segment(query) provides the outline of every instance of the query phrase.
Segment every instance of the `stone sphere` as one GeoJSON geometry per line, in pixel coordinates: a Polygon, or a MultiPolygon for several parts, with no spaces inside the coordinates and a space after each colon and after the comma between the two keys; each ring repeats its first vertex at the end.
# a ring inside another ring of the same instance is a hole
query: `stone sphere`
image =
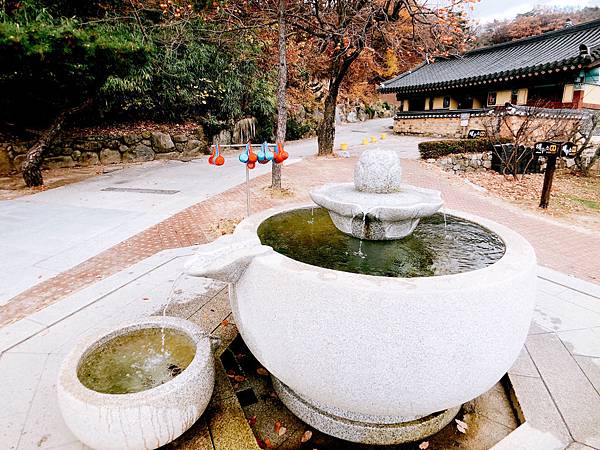
{"type": "Polygon", "coordinates": [[[365,192],[378,193],[388,193],[400,191],[401,185],[401,176],[402,172],[399,158],[396,152],[390,150],[372,149],[363,152],[360,157],[355,169],[354,176],[354,183],[357,190],[365,192]]]}

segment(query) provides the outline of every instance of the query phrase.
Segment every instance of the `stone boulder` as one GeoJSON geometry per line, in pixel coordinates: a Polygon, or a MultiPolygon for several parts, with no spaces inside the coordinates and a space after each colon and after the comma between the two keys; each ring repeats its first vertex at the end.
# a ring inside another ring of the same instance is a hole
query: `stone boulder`
{"type": "Polygon", "coordinates": [[[80,165],[85,166],[98,165],[100,162],[98,155],[98,153],[94,152],[82,152],[81,156],[79,160],[80,165]]]}
{"type": "Polygon", "coordinates": [[[13,168],[13,164],[9,154],[8,148],[0,148],[0,175],[5,175],[10,173],[14,170],[13,168]]]}
{"type": "Polygon", "coordinates": [[[157,131],[152,133],[151,138],[151,143],[153,148],[155,152],[160,153],[167,153],[173,151],[175,145],[169,134],[157,131]]]}
{"type": "Polygon", "coordinates": [[[369,117],[365,109],[361,107],[359,109],[358,107],[357,117],[359,121],[363,122],[369,119],[369,117]]]}
{"type": "Polygon", "coordinates": [[[57,156],[55,157],[45,158],[42,165],[43,169],[47,169],[68,168],[73,167],[76,165],[74,160],[69,156],[57,156]]]}
{"type": "Polygon", "coordinates": [[[151,148],[141,143],[139,143],[123,153],[122,158],[123,162],[127,163],[136,162],[142,162],[151,161],[155,158],[155,154],[151,148]]]}
{"type": "Polygon", "coordinates": [[[351,111],[347,114],[346,118],[347,122],[351,123],[355,123],[359,121],[358,115],[357,115],[356,111],[351,111]]]}
{"type": "Polygon", "coordinates": [[[220,143],[218,144],[223,144],[227,145],[232,143],[232,135],[230,131],[226,129],[222,130],[218,133],[218,134],[213,137],[213,144],[220,143]]]}
{"type": "Polygon", "coordinates": [[[188,137],[184,134],[175,134],[177,135],[173,135],[172,138],[173,142],[177,144],[178,143],[184,143],[188,141],[188,137]]]}
{"type": "Polygon", "coordinates": [[[100,151],[100,162],[105,165],[112,164],[116,164],[121,162],[121,154],[118,150],[114,150],[109,148],[106,148],[100,151]]]}
{"type": "Polygon", "coordinates": [[[133,134],[128,134],[123,136],[123,142],[127,145],[133,145],[137,143],[142,140],[142,136],[139,134],[131,133],[133,134]]]}
{"type": "Polygon", "coordinates": [[[210,152],[209,148],[206,142],[198,140],[191,139],[186,143],[186,147],[183,151],[183,156],[186,157],[193,158],[201,156],[205,154],[209,154],[210,152]]]}
{"type": "Polygon", "coordinates": [[[82,152],[93,152],[100,151],[102,148],[102,143],[97,141],[83,141],[75,144],[74,148],[82,152]]]}

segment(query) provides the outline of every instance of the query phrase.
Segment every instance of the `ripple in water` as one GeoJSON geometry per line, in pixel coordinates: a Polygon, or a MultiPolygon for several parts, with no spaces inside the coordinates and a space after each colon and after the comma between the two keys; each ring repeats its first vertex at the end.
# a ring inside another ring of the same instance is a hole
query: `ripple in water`
{"type": "Polygon", "coordinates": [[[438,214],[422,219],[412,235],[400,240],[388,241],[362,241],[339,231],[332,222],[327,211],[322,208],[307,208],[281,213],[265,220],[257,230],[262,243],[271,246],[276,251],[293,259],[309,264],[336,270],[371,275],[394,277],[417,277],[455,274],[487,267],[500,259],[505,251],[504,243],[497,235],[475,223],[449,215],[445,228],[443,214],[438,214]]]}
{"type": "Polygon", "coordinates": [[[196,349],[195,345],[185,334],[168,328],[164,328],[164,353],[162,349],[163,336],[160,328],[147,328],[135,331],[113,339],[86,355],[78,369],[78,377],[84,386],[100,393],[121,394],[140,392],[163,384],[171,380],[185,370],[194,358],[196,349]]]}

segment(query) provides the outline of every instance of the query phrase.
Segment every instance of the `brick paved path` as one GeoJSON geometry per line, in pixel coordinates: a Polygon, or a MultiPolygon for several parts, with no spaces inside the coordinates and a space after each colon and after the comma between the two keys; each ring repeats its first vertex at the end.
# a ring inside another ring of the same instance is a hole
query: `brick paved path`
{"type": "MultiPolygon", "coordinates": [[[[214,239],[218,233],[215,227],[220,219],[241,219],[245,213],[245,188],[242,184],[208,200],[199,203],[107,250],[81,264],[14,297],[7,304],[0,306],[0,327],[25,317],[86,286],[122,270],[137,262],[165,249],[205,243],[214,239]]],[[[524,235],[534,246],[540,264],[597,283],[600,278],[600,236],[585,232],[518,209],[514,206],[476,191],[435,168],[429,167],[418,161],[403,160],[404,178],[408,183],[441,190],[447,207],[483,216],[507,225],[524,235]]],[[[351,180],[356,159],[318,159],[312,158],[284,168],[284,184],[293,188],[295,196],[276,198],[263,189],[270,184],[270,175],[257,178],[251,181],[252,193],[251,207],[254,212],[283,203],[308,201],[308,189],[326,182],[351,180]]]]}

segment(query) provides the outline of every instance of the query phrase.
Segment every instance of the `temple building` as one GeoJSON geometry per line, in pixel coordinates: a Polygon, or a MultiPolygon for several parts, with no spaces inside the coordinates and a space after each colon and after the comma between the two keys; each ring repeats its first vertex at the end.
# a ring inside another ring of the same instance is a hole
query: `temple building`
{"type": "Polygon", "coordinates": [[[557,109],[600,109],[600,19],[531,37],[470,51],[459,57],[443,58],[430,63],[424,63],[415,68],[381,84],[379,90],[383,97],[394,102],[398,109],[394,129],[399,133],[422,134],[457,137],[466,136],[469,130],[478,127],[477,118],[493,109],[504,108],[507,103],[517,106],[532,106],[557,109]]]}

